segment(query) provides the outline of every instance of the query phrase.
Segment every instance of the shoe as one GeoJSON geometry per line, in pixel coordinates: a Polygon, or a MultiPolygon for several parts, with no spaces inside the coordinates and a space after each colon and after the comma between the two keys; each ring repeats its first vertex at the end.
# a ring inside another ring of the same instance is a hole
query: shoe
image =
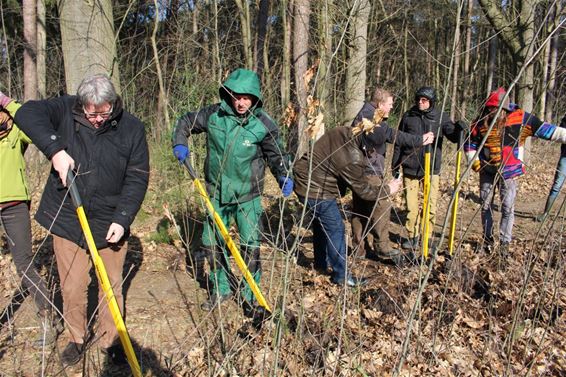
{"type": "Polygon", "coordinates": [[[208,298],[201,306],[201,310],[209,311],[213,309],[218,305],[228,300],[231,296],[231,294],[220,295],[214,294],[208,298]]]}
{"type": "Polygon", "coordinates": [[[402,243],[401,245],[402,249],[414,249],[418,248],[419,244],[419,236],[414,236],[416,237],[410,238],[410,237],[405,239],[402,243]]]}
{"type": "Polygon", "coordinates": [[[69,342],[61,354],[61,361],[64,366],[69,366],[73,365],[77,363],[81,360],[84,349],[84,344],[72,342],[69,342]]]}
{"type": "Polygon", "coordinates": [[[495,250],[495,241],[493,237],[484,237],[483,242],[483,251],[484,253],[489,255],[490,254],[495,250]]]}
{"type": "Polygon", "coordinates": [[[377,260],[385,264],[394,265],[401,268],[403,267],[415,265],[417,261],[415,254],[411,251],[406,252],[404,253],[396,249],[394,249],[387,252],[377,254],[377,260]]]}
{"type": "Polygon", "coordinates": [[[42,311],[38,314],[40,325],[40,333],[37,339],[33,343],[34,348],[43,348],[52,344],[55,343],[60,333],[62,333],[63,329],[60,322],[53,320],[50,313],[46,311],[42,311]]]}
{"type": "Polygon", "coordinates": [[[505,242],[501,244],[498,251],[499,251],[499,255],[504,258],[507,258],[509,255],[509,243],[505,242]]]}
{"type": "Polygon", "coordinates": [[[106,353],[110,362],[115,365],[126,365],[128,362],[126,355],[121,344],[116,344],[106,349],[102,352],[106,353]]]}
{"type": "Polygon", "coordinates": [[[332,279],[332,282],[339,285],[344,285],[350,287],[359,287],[367,284],[367,279],[362,277],[357,277],[353,275],[349,275],[347,278],[343,279],[332,279]]]}
{"type": "Polygon", "coordinates": [[[544,222],[544,221],[548,215],[548,212],[545,212],[540,215],[535,217],[535,221],[538,222],[544,222]]]}
{"type": "Polygon", "coordinates": [[[330,275],[332,271],[331,267],[327,266],[323,266],[315,265],[313,267],[315,271],[322,275],[330,275]]]}

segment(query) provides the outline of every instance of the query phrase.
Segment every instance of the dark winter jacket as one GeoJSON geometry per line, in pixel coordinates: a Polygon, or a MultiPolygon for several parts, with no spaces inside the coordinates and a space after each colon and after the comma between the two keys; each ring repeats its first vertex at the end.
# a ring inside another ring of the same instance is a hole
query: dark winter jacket
{"type": "MultiPolygon", "coordinates": [[[[64,96],[48,100],[27,102],[17,112],[15,120],[20,127],[31,139],[38,148],[50,159],[59,151],[64,150],[74,159],[78,174],[76,182],[97,248],[108,247],[105,237],[112,222],[124,226],[127,235],[129,228],[142,204],[148,185],[149,175],[149,156],[144,127],[140,120],[122,109],[121,101],[117,100],[113,107],[113,115],[97,130],[87,120],[76,96],[64,96]]],[[[54,234],[86,247],[82,231],[72,202],[56,171],[52,168],[35,218],[43,226],[54,234]]]]}
{"type": "Polygon", "coordinates": [[[360,136],[352,137],[352,127],[337,127],[326,132],[314,145],[312,154],[306,154],[294,165],[295,190],[296,194],[302,197],[327,200],[339,198],[349,188],[360,197],[365,200],[379,200],[389,195],[389,189],[387,185],[383,185],[381,179],[370,180],[366,172],[368,168],[367,159],[362,148],[362,140],[360,136]],[[312,172],[308,173],[312,166],[312,172]]]}
{"type": "MultiPolygon", "coordinates": [[[[432,152],[430,157],[432,174],[436,175],[440,174],[443,143],[443,136],[446,136],[451,142],[456,143],[458,139],[458,132],[459,132],[447,113],[442,113],[435,108],[427,112],[420,111],[417,106],[414,106],[404,114],[399,125],[399,130],[410,134],[422,136],[425,132],[432,131],[436,137],[430,147],[432,152]]],[[[403,167],[403,173],[408,176],[419,178],[424,177],[424,161],[425,147],[420,147],[416,148],[410,147],[404,147],[399,143],[396,142],[392,162],[392,167],[395,172],[401,167],[403,167]]]]}
{"type": "Polygon", "coordinates": [[[266,161],[272,173],[277,178],[287,176],[287,158],[280,139],[278,126],[263,109],[259,78],[253,71],[239,69],[232,73],[220,89],[221,102],[194,112],[186,113],[177,120],[172,141],[173,145],[187,145],[187,139],[190,135],[207,132],[207,154],[205,164],[205,177],[209,194],[216,197],[221,204],[239,203],[248,201],[260,195],[263,190],[266,161]],[[254,106],[246,115],[239,115],[231,106],[230,92],[253,95],[256,99],[254,106]]]}
{"type": "MultiPolygon", "coordinates": [[[[383,133],[383,139],[390,144],[396,143],[403,147],[408,147],[417,148],[422,146],[422,135],[413,135],[390,128],[386,121],[382,121],[379,127],[373,131],[383,133]]],[[[386,143],[382,142],[371,146],[364,146],[364,150],[368,160],[368,165],[369,169],[366,174],[383,176],[385,171],[386,143]]],[[[376,111],[376,107],[370,102],[366,102],[353,121],[351,127],[355,126],[364,119],[372,120],[376,111]]]]}

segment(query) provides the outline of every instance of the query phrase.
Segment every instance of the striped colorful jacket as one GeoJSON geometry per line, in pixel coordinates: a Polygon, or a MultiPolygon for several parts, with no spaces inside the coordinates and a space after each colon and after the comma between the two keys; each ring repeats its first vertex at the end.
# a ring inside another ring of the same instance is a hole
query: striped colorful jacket
{"type": "MultiPolygon", "coordinates": [[[[542,121],[535,116],[520,109],[516,109],[507,116],[505,127],[501,129],[494,126],[479,154],[479,160],[482,167],[490,166],[492,171],[499,170],[505,180],[523,175],[525,171],[523,157],[525,140],[531,136],[543,139],[566,143],[566,130],[549,123],[542,121]]],[[[470,163],[487,132],[490,125],[482,122],[472,124],[470,137],[463,147],[470,163]]]]}

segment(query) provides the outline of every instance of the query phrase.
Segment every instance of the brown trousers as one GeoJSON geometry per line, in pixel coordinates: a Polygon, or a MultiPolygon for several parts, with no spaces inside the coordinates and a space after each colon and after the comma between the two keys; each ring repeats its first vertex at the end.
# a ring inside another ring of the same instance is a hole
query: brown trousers
{"type": "MultiPolygon", "coordinates": [[[[69,341],[82,344],[87,338],[88,333],[87,310],[87,293],[90,282],[90,271],[92,267],[91,257],[86,251],[71,241],[54,235],[53,240],[54,251],[56,258],[63,299],[63,309],[64,319],[69,331],[69,341]]],[[[122,275],[127,249],[127,242],[125,241],[115,247],[100,249],[99,252],[104,264],[122,315],[124,311],[122,288],[122,275]]],[[[104,292],[99,283],[98,298],[98,321],[97,336],[100,346],[104,348],[110,347],[118,337],[117,331],[107,304],[104,292]]]]}
{"type": "Polygon", "coordinates": [[[362,199],[353,192],[353,204],[351,224],[352,228],[352,240],[353,248],[361,255],[367,254],[372,248],[375,253],[386,253],[391,251],[391,244],[389,238],[389,233],[390,213],[392,205],[388,198],[376,201],[367,201],[362,199]]]}

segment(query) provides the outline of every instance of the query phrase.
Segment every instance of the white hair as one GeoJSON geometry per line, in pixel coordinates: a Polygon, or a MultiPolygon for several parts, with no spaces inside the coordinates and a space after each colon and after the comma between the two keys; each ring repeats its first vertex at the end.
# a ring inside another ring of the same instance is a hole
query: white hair
{"type": "Polygon", "coordinates": [[[77,95],[80,102],[84,105],[89,104],[97,106],[106,103],[113,103],[117,98],[117,94],[114,86],[109,77],[105,74],[98,74],[90,76],[83,79],[77,90],[77,95]]]}

